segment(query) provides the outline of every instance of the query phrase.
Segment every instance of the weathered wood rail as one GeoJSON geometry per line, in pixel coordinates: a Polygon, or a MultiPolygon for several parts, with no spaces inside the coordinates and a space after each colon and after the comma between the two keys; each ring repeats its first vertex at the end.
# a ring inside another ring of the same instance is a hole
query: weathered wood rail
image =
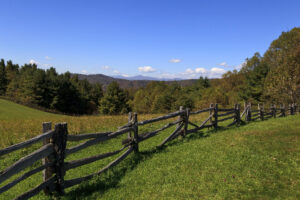
{"type": "Polygon", "coordinates": [[[28,147],[39,142],[43,143],[42,147],[28,155],[20,159],[12,165],[0,172],[0,184],[8,180],[14,175],[19,173],[42,159],[42,165],[25,173],[17,178],[11,181],[0,188],[0,194],[8,190],[20,182],[37,173],[43,171],[43,182],[34,188],[17,197],[16,199],[28,199],[43,190],[48,195],[53,193],[64,194],[65,189],[81,183],[105,172],[125,159],[130,153],[139,151],[139,143],[158,135],[161,132],[176,125],[175,130],[156,147],[162,147],[167,143],[180,136],[184,137],[189,134],[194,133],[201,133],[200,130],[207,128],[213,128],[216,130],[221,128],[220,123],[225,121],[232,120],[226,127],[248,123],[252,121],[261,120],[278,117],[284,117],[288,115],[293,115],[300,112],[300,107],[295,104],[290,104],[287,109],[281,104],[278,109],[273,103],[267,110],[263,105],[258,105],[257,109],[252,109],[252,104],[244,104],[244,109],[241,114],[240,105],[236,104],[233,108],[219,108],[217,104],[211,104],[209,108],[196,111],[191,111],[182,107],[178,111],[162,116],[148,120],[138,122],[137,113],[129,113],[129,119],[127,124],[118,128],[116,132],[91,133],[75,135],[68,134],[67,123],[62,123],[56,124],[54,130],[51,130],[51,122],[43,123],[43,132],[42,134],[24,142],[10,146],[0,150],[0,157],[20,149],[28,147]],[[86,148],[117,137],[126,133],[129,135],[122,142],[123,147],[114,151],[103,153],[80,159],[67,162],[65,160],[66,156],[73,154],[86,148]],[[120,156],[97,172],[89,175],[68,180],[63,180],[67,171],[103,159],[119,154],[123,152],[120,156]],[[138,127],[164,120],[170,119],[176,117],[175,121],[171,122],[156,130],[150,132],[140,133],[138,127]],[[198,114],[202,114],[208,112],[207,118],[200,123],[192,122],[190,116],[198,114]],[[68,141],[80,141],[87,140],[79,144],[70,148],[66,148],[68,141]],[[189,126],[194,127],[189,129],[189,126]]]}

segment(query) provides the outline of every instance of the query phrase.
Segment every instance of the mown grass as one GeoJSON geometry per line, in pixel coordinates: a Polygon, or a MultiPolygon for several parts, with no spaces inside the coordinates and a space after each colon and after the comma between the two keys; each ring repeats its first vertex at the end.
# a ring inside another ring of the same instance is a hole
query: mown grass
{"type": "MultiPolygon", "coordinates": [[[[131,155],[119,165],[106,173],[92,180],[66,190],[66,195],[60,199],[300,199],[300,115],[277,119],[271,119],[267,121],[251,123],[245,126],[216,131],[207,131],[203,133],[194,133],[183,139],[179,138],[171,142],[163,149],[155,148],[174,128],[163,132],[159,135],[140,144],[140,153],[131,155]]],[[[17,137],[22,130],[35,131],[38,135],[42,121],[68,121],[70,133],[76,133],[111,130],[127,122],[127,116],[100,116],[86,117],[51,116],[43,118],[28,120],[18,120],[18,126],[8,130],[17,137]]],[[[73,160],[120,148],[122,137],[91,147],[68,157],[67,160],[73,160]]],[[[39,173],[8,191],[0,195],[0,199],[10,199],[33,187],[42,181],[42,175],[39,173]]],[[[65,179],[73,178],[89,174],[98,170],[116,157],[109,158],[67,172],[65,179]]],[[[37,149],[40,145],[35,146],[0,158],[0,170],[2,170],[32,150],[37,149]]],[[[138,130],[142,132],[157,129],[167,122],[151,124],[138,130]]],[[[0,120],[0,123],[8,127],[11,122],[15,124],[16,120],[0,120]]],[[[32,199],[50,199],[56,197],[46,197],[42,193],[32,199]]],[[[152,115],[140,115],[139,119],[148,119],[156,116],[152,115]]],[[[193,121],[200,121],[206,116],[201,116],[197,118],[193,117],[193,121]]],[[[1,135],[6,133],[1,131],[1,135]]],[[[36,166],[41,164],[36,162],[36,166]]]]}

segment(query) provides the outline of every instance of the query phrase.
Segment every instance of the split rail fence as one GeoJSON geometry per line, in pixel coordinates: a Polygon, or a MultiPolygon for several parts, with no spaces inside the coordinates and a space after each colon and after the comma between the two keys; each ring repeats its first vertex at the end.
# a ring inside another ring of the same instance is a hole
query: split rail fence
{"type": "Polygon", "coordinates": [[[118,128],[116,132],[93,133],[74,135],[68,133],[67,123],[57,123],[52,131],[51,126],[51,122],[47,123],[43,123],[43,134],[21,143],[10,146],[0,150],[0,157],[12,152],[32,145],[39,142],[43,143],[41,148],[22,158],[4,170],[0,172],[0,184],[6,180],[42,159],[43,165],[27,172],[0,188],[0,194],[8,190],[20,182],[39,172],[43,171],[43,182],[34,188],[17,197],[16,199],[28,199],[43,190],[46,195],[54,193],[63,194],[65,189],[81,183],[103,173],[119,163],[127,157],[130,153],[139,151],[139,143],[140,143],[157,135],[162,131],[171,127],[175,126],[174,131],[157,146],[162,147],[168,142],[180,136],[184,137],[190,133],[194,133],[206,128],[216,129],[221,128],[218,123],[229,120],[234,120],[226,126],[240,125],[251,121],[264,120],[274,117],[284,117],[288,115],[293,115],[300,112],[300,108],[296,104],[292,104],[286,109],[283,104],[278,108],[273,104],[267,109],[259,105],[255,110],[251,104],[244,105],[244,109],[242,114],[239,103],[232,108],[227,109],[218,107],[218,104],[211,104],[209,108],[204,109],[193,112],[180,106],[180,110],[169,114],[148,120],[142,121],[138,121],[138,117],[136,113],[129,113],[129,119],[127,124],[118,128]],[[128,138],[122,141],[123,147],[114,151],[68,162],[64,161],[66,157],[88,147],[117,137],[127,133],[128,138]],[[86,176],[67,180],[63,179],[67,171],[120,153],[123,152],[119,157],[97,172],[86,176]],[[137,127],[176,117],[178,118],[173,122],[169,123],[157,130],[140,134],[137,127]],[[199,124],[191,122],[190,116],[206,112],[208,113],[208,117],[199,124]],[[85,140],[84,142],[70,148],[66,148],[68,141],[80,141],[85,140]]]}

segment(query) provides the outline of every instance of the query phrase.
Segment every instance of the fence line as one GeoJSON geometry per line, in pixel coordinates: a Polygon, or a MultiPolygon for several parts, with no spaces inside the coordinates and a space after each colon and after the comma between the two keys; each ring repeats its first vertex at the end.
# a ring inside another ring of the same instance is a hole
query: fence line
{"type": "Polygon", "coordinates": [[[28,167],[33,165],[37,161],[42,159],[43,165],[25,173],[9,183],[0,188],[0,194],[8,190],[20,182],[37,173],[43,170],[43,182],[39,185],[31,190],[21,195],[15,199],[27,199],[37,194],[44,189],[44,194],[51,194],[55,192],[59,194],[64,194],[64,189],[68,188],[90,179],[95,176],[103,173],[123,160],[132,152],[139,152],[139,143],[157,135],[162,131],[176,125],[175,130],[156,147],[162,147],[167,143],[180,136],[184,137],[189,134],[198,132],[205,128],[213,128],[216,130],[220,128],[219,123],[232,119],[234,120],[229,124],[226,127],[248,123],[252,121],[258,120],[262,121],[274,117],[284,117],[288,114],[293,115],[300,112],[300,107],[295,104],[290,104],[287,110],[281,103],[279,109],[273,104],[269,107],[269,111],[265,111],[264,105],[258,104],[257,109],[252,109],[251,103],[247,104],[245,103],[243,111],[241,115],[240,104],[235,104],[234,108],[218,108],[218,104],[211,104],[209,108],[191,112],[188,108],[183,110],[182,105],[179,110],[175,112],[148,120],[138,122],[138,117],[136,113],[129,113],[128,122],[126,125],[119,127],[117,131],[113,132],[95,133],[90,133],[75,135],[68,135],[67,123],[60,123],[56,124],[54,130],[51,130],[51,122],[43,123],[43,134],[21,143],[10,146],[0,150],[0,156],[2,156],[22,148],[28,147],[38,142],[43,142],[43,146],[39,149],[28,155],[20,159],[0,173],[0,183],[1,183],[28,167]],[[128,133],[128,138],[122,141],[123,148],[111,152],[103,153],[93,156],[76,160],[65,162],[65,157],[88,147],[117,137],[126,133],[128,133]],[[66,171],[103,159],[116,155],[125,150],[126,150],[122,155],[97,172],[89,175],[68,180],[64,180],[66,171]],[[161,128],[153,131],[139,134],[138,126],[142,126],[148,124],[173,118],[178,116],[178,119],[165,125],[161,128]],[[198,125],[190,120],[190,115],[200,114],[208,111],[208,117],[198,125]],[[80,141],[83,140],[88,140],[68,149],[66,147],[68,141],[80,141]],[[190,124],[193,128],[189,129],[190,124]]]}

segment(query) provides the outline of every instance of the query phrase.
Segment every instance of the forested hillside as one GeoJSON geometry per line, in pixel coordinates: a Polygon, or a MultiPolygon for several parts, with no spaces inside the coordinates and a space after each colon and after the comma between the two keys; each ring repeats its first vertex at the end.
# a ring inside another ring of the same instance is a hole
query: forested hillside
{"type": "Polygon", "coordinates": [[[279,38],[273,41],[267,51],[262,55],[256,53],[251,57],[246,59],[245,63],[240,70],[229,71],[223,75],[221,79],[211,80],[201,77],[193,83],[185,85],[175,82],[168,83],[164,82],[150,81],[146,86],[139,89],[124,89],[116,82],[111,82],[103,91],[103,86],[93,79],[82,79],[86,76],[71,75],[69,72],[62,74],[58,74],[54,67],[46,70],[36,68],[38,67],[34,64],[26,64],[21,67],[11,61],[6,62],[2,59],[0,63],[0,95],[1,95],[21,103],[32,105],[36,105],[66,113],[75,114],[88,114],[98,112],[105,114],[114,114],[125,113],[131,110],[141,113],[150,113],[167,112],[178,109],[180,105],[191,108],[198,108],[206,106],[212,102],[216,102],[224,106],[233,104],[238,102],[249,101],[253,103],[265,102],[266,103],[294,103],[299,102],[300,92],[300,28],[295,28],[287,32],[282,33],[279,38]]]}
{"type": "MultiPolygon", "coordinates": [[[[81,80],[87,79],[90,83],[95,84],[93,83],[98,83],[102,85],[104,89],[111,83],[115,81],[119,84],[122,89],[136,90],[137,89],[145,87],[150,83],[154,81],[160,81],[158,80],[130,80],[123,78],[117,78],[108,76],[101,74],[92,74],[88,75],[80,74],[73,74],[71,75],[77,76],[81,80]]],[[[188,79],[186,80],[174,80],[162,81],[165,83],[169,85],[170,85],[174,83],[178,83],[182,87],[194,85],[193,84],[198,80],[194,79],[188,79]]]]}

